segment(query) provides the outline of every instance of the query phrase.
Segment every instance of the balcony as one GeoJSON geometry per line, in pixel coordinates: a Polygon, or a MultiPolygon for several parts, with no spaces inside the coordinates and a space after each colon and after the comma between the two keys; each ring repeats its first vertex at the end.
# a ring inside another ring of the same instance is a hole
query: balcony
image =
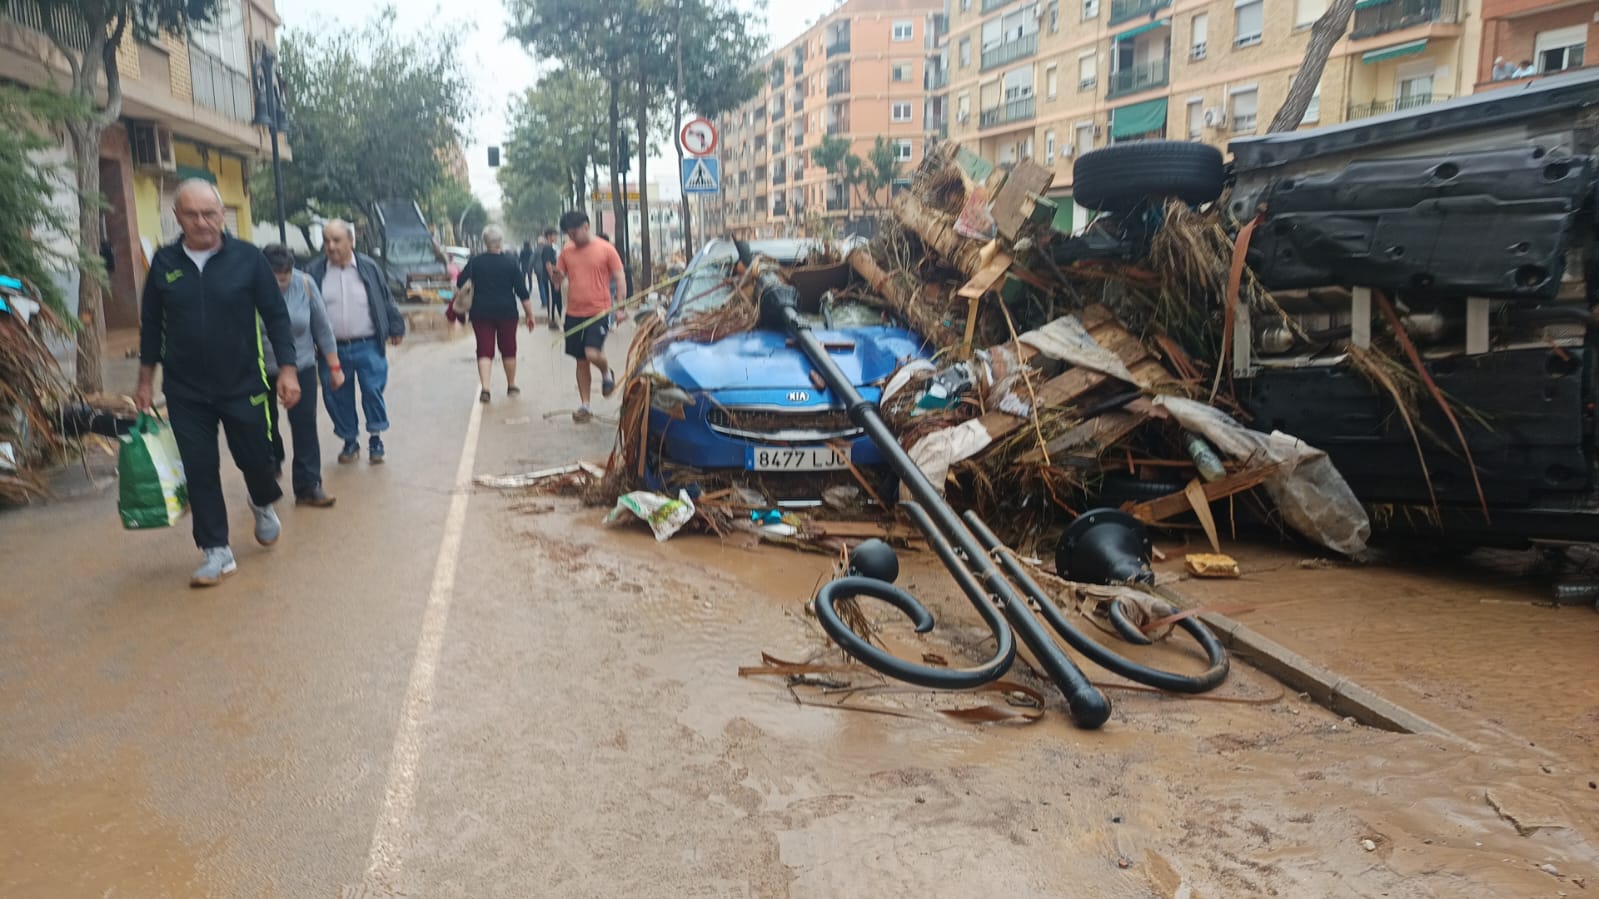
{"type": "Polygon", "coordinates": [[[825,50],[825,54],[828,59],[838,55],[845,54],[850,52],[850,41],[846,39],[834,43],[827,46],[825,50]]]}
{"type": "Polygon", "coordinates": [[[1007,5],[1014,0],[982,0],[981,9],[982,13],[987,13],[1007,5]]]}
{"type": "Polygon", "coordinates": [[[1109,76],[1108,100],[1134,93],[1166,86],[1169,82],[1170,64],[1169,59],[1161,59],[1113,73],[1109,76]]]}
{"type": "Polygon", "coordinates": [[[1348,108],[1348,120],[1352,120],[1425,107],[1451,99],[1451,95],[1430,93],[1409,96],[1387,101],[1376,101],[1358,104],[1351,104],[1348,108]]]}
{"type": "Polygon", "coordinates": [[[793,138],[793,146],[797,148],[803,147],[805,136],[804,134],[796,134],[793,138]]]}
{"type": "Polygon", "coordinates": [[[771,183],[774,185],[784,185],[787,181],[787,176],[785,170],[775,170],[772,176],[771,183]]]}
{"type": "Polygon", "coordinates": [[[831,97],[848,92],[850,88],[848,81],[842,79],[834,80],[830,79],[827,84],[826,91],[826,96],[831,97]]]}
{"type": "Polygon", "coordinates": [[[1171,5],[1171,0],[1112,0],[1108,22],[1111,27],[1120,23],[1142,17],[1151,15],[1171,5]]]}
{"type": "Polygon", "coordinates": [[[949,85],[949,76],[947,71],[941,70],[929,71],[924,78],[924,89],[931,91],[941,90],[949,85]]]}
{"type": "Polygon", "coordinates": [[[198,104],[213,110],[234,121],[249,122],[254,112],[250,76],[229,67],[220,59],[190,44],[189,51],[193,100],[198,104]]]}
{"type": "Polygon", "coordinates": [[[1358,40],[1429,23],[1457,23],[1460,19],[1459,0],[1360,0],[1355,11],[1350,38],[1358,40]]]}
{"type": "Polygon", "coordinates": [[[848,201],[842,198],[835,198],[831,197],[826,200],[825,209],[829,212],[833,212],[844,211],[848,209],[848,201]]]}
{"type": "Polygon", "coordinates": [[[787,205],[785,201],[778,201],[772,205],[772,215],[775,217],[786,217],[788,212],[787,205]]]}
{"type": "Polygon", "coordinates": [[[984,71],[1022,59],[1037,52],[1038,33],[1034,32],[1013,40],[983,49],[981,56],[980,70],[984,71]]]}
{"type": "Polygon", "coordinates": [[[841,121],[836,121],[829,124],[826,129],[826,134],[831,136],[845,133],[848,129],[848,123],[841,121]]]}
{"type": "Polygon", "coordinates": [[[785,104],[781,99],[772,106],[770,118],[774,122],[783,118],[786,111],[785,104]]]}
{"type": "Polygon", "coordinates": [[[1027,97],[1008,101],[996,107],[982,111],[980,117],[980,127],[985,129],[1004,124],[1028,120],[1035,116],[1035,97],[1027,97]]]}

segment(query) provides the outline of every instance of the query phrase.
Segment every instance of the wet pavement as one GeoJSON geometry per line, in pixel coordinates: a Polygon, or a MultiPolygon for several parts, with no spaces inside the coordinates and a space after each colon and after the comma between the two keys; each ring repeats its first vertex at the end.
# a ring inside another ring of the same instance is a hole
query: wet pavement
{"type": "MultiPolygon", "coordinates": [[[[326,466],[334,510],[284,509],[284,541],[268,552],[236,539],[241,572],[213,592],[185,588],[196,557],[185,527],[169,533],[123,533],[109,491],[0,517],[0,897],[284,897],[821,897],[874,895],[1135,897],[1578,896],[1599,870],[1599,807],[1574,755],[1466,733],[1463,740],[1377,732],[1336,718],[1241,664],[1215,696],[1187,700],[1127,689],[1095,669],[1117,706],[1102,732],[1074,730],[1054,699],[1038,724],[997,726],[801,706],[780,679],[738,677],[763,654],[800,661],[825,648],[804,604],[831,564],[826,557],[686,537],[659,544],[641,527],[606,528],[574,500],[456,489],[459,473],[512,473],[605,455],[611,431],[545,414],[571,408],[570,368],[543,331],[524,339],[522,398],[478,407],[469,342],[416,342],[393,356],[388,465],[326,466]]],[[[929,636],[870,606],[899,653],[980,654],[985,631],[928,558],[906,558],[906,580],[940,617],[929,636]]],[[[1506,655],[1499,676],[1521,669],[1554,689],[1581,681],[1506,655]]],[[[229,475],[232,522],[248,538],[241,484],[229,475]]],[[[1400,642],[1350,659],[1381,670],[1400,642]]],[[[1157,647],[1167,664],[1203,665],[1183,649],[1157,647]]],[[[932,705],[917,694],[890,694],[891,709],[932,705]]],[[[1524,720],[1504,718],[1501,733],[1515,737],[1524,720]]]]}

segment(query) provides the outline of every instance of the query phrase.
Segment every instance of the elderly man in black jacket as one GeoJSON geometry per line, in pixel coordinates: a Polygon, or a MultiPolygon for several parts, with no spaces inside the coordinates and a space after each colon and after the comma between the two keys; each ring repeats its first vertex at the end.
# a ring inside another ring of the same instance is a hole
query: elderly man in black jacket
{"type": "MultiPolygon", "coordinates": [[[[180,186],[173,206],[183,237],[154,253],[141,302],[140,373],[134,401],[141,411],[152,407],[156,365],[164,366],[163,384],[169,418],[185,470],[195,539],[205,558],[190,580],[192,586],[212,586],[237,569],[229,543],[227,513],[220,480],[219,423],[248,488],[256,541],[267,547],[277,542],[282,528],[272,505],[283,495],[274,476],[275,465],[270,438],[270,387],[263,356],[262,331],[279,359],[296,359],[289,312],[263,251],[225,233],[223,201],[212,183],[191,179],[180,186]]],[[[280,365],[276,388],[279,401],[291,409],[301,397],[296,367],[280,365]]]]}
{"type": "Polygon", "coordinates": [[[342,220],[332,220],[323,229],[324,256],[309,264],[308,273],[320,288],[336,340],[338,356],[347,379],[337,390],[330,385],[331,370],[324,364],[319,364],[326,408],[343,445],[337,461],[348,464],[358,458],[360,426],[354,398],[358,384],[369,436],[369,461],[374,465],[384,462],[385,452],[382,435],[390,427],[384,396],[388,373],[386,346],[400,346],[406,326],[382,271],[372,258],[354,251],[354,227],[342,220]]]}

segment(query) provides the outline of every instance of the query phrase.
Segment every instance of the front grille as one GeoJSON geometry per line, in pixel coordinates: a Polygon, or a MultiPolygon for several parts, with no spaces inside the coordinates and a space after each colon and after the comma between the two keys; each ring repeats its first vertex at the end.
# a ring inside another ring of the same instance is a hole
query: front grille
{"type": "Polygon", "coordinates": [[[846,411],[838,409],[800,410],[789,411],[764,407],[759,408],[716,406],[707,411],[707,422],[711,429],[724,435],[746,439],[791,442],[812,442],[856,438],[864,432],[850,421],[846,411]]]}

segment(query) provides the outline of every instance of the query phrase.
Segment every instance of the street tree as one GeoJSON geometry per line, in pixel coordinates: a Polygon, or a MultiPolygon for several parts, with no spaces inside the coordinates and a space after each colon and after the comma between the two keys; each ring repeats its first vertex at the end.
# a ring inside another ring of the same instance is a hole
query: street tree
{"type": "Polygon", "coordinates": [[[367,215],[377,201],[398,198],[421,202],[445,179],[447,150],[462,141],[460,128],[470,91],[468,80],[458,60],[456,39],[449,32],[403,35],[393,30],[392,15],[378,14],[371,23],[352,29],[324,28],[314,32],[293,30],[282,37],[279,59],[289,106],[293,159],[283,164],[286,206],[297,220],[351,212],[367,215]]]}
{"type": "Polygon", "coordinates": [[[536,84],[513,102],[510,112],[511,134],[507,141],[504,161],[497,176],[505,195],[507,222],[514,225],[555,224],[562,208],[586,208],[590,185],[599,183],[597,176],[590,180],[590,167],[609,157],[606,112],[595,100],[605,89],[603,81],[590,72],[562,66],[540,78],[536,84]]]}
{"type": "MultiPolygon", "coordinates": [[[[141,27],[179,34],[216,16],[221,0],[35,0],[40,10],[41,29],[50,46],[40,47],[39,60],[50,63],[52,53],[65,62],[70,78],[66,95],[76,104],[78,112],[62,121],[72,147],[79,204],[76,237],[83,255],[99,245],[99,218],[103,201],[100,194],[99,151],[103,131],[121,117],[123,96],[117,53],[133,22],[138,21],[141,27]]],[[[104,341],[105,337],[103,280],[88,268],[79,279],[77,386],[92,394],[104,389],[104,341]]]]}
{"type": "Polygon", "coordinates": [[[48,165],[40,163],[40,155],[55,145],[43,135],[69,118],[83,118],[84,112],[72,100],[49,90],[24,91],[0,86],[0,120],[11,125],[0,129],[0,208],[7,211],[0,219],[0,274],[18,278],[37,290],[45,305],[68,323],[66,299],[52,274],[67,266],[78,268],[82,277],[100,277],[103,270],[94,249],[74,240],[50,240],[46,234],[75,235],[79,231],[76,217],[67,215],[52,201],[60,183],[69,183],[73,173],[66,164],[48,165]]]}
{"type": "Polygon", "coordinates": [[[1291,84],[1287,97],[1268,127],[1268,133],[1291,131],[1299,127],[1320,82],[1333,47],[1349,30],[1355,7],[1356,0],[1332,0],[1324,14],[1313,23],[1309,42],[1304,59],[1291,84]]]}
{"type": "Polygon", "coordinates": [[[438,229],[443,242],[469,244],[468,235],[480,233],[487,223],[487,210],[466,184],[453,177],[447,177],[434,186],[419,204],[428,223],[438,229]]]}
{"type": "Polygon", "coordinates": [[[858,197],[858,192],[865,182],[864,163],[852,150],[852,144],[849,139],[835,135],[827,135],[812,151],[812,161],[837,179],[847,198],[854,196],[858,197]]]}
{"type": "Polygon", "coordinates": [[[865,160],[861,175],[862,184],[868,196],[872,198],[873,204],[881,207],[878,197],[886,191],[891,191],[894,182],[902,177],[903,171],[894,146],[886,137],[879,135],[865,160]]]}

